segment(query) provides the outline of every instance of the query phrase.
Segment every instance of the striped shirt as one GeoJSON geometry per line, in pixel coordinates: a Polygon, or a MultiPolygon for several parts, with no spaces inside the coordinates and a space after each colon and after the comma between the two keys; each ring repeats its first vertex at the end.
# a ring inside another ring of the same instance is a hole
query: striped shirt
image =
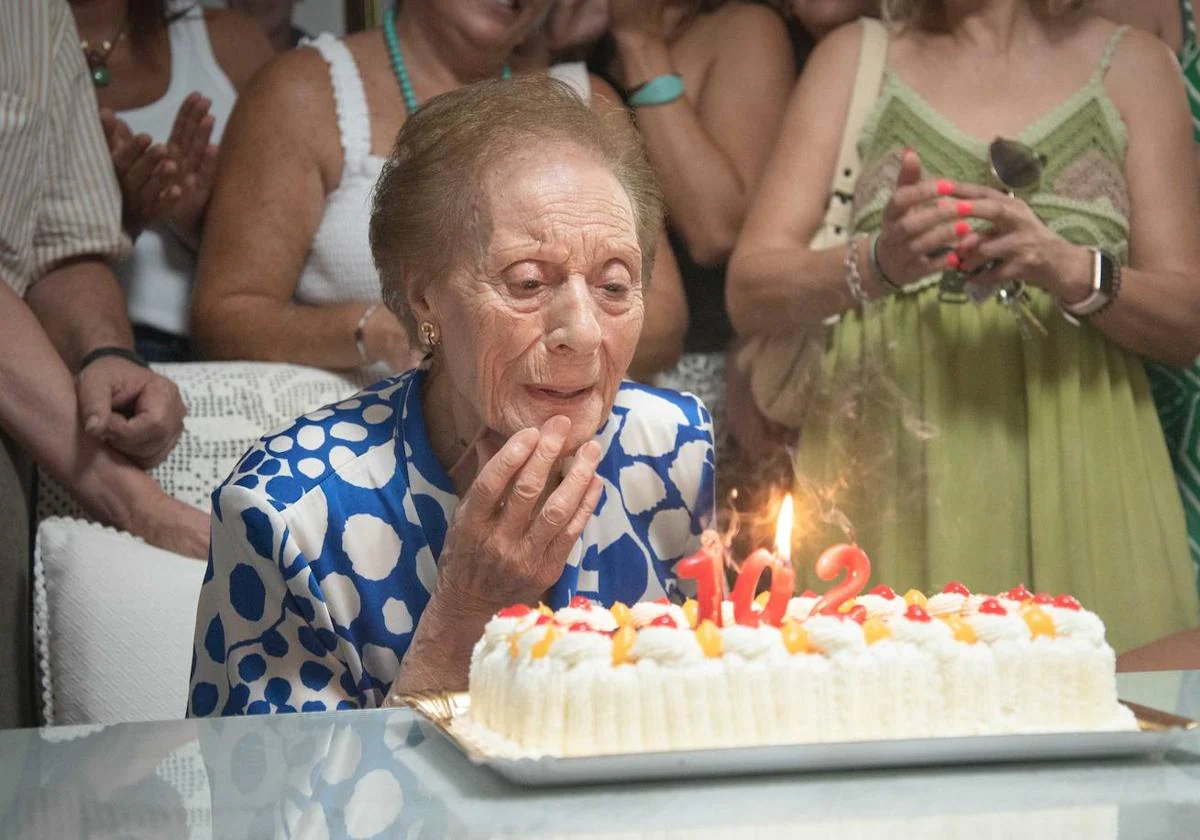
{"type": "Polygon", "coordinates": [[[1,0],[0,5],[0,278],[22,297],[35,281],[67,259],[91,255],[115,261],[127,255],[129,244],[121,228],[120,192],[98,116],[94,91],[67,0],[1,0]]]}

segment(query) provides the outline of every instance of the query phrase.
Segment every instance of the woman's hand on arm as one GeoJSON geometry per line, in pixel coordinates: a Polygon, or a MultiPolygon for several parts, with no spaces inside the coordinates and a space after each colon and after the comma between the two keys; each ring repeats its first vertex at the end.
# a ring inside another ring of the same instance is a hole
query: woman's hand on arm
{"type": "Polygon", "coordinates": [[[341,181],[342,154],[327,66],[316,50],[298,49],[276,58],[240,96],[223,137],[219,167],[207,213],[192,302],[192,339],[200,354],[208,358],[283,361],[333,369],[357,369],[362,363],[353,335],[368,305],[366,300],[313,306],[293,302],[298,281],[323,213],[326,196],[341,181]]]}
{"type": "MultiPolygon", "coordinates": [[[[672,221],[697,263],[714,265],[726,262],[737,240],[754,190],[765,165],[796,76],[792,50],[784,22],[770,9],[744,4],[729,4],[714,14],[722,36],[714,41],[714,53],[700,88],[670,104],[639,108],[636,121],[646,139],[647,151],[662,184],[672,221]]],[[[663,36],[645,23],[653,4],[625,0],[613,6],[614,37],[630,86],[657,76],[674,72],[663,36]],[[648,7],[636,15],[638,23],[617,28],[619,5],[648,7]]]]}
{"type": "Polygon", "coordinates": [[[552,473],[562,454],[571,427],[566,417],[554,417],[540,429],[526,429],[511,437],[484,465],[455,512],[438,565],[437,587],[422,617],[389,696],[423,690],[465,689],[470,652],[490,616],[508,604],[536,601],[560,577],[568,557],[597,505],[604,485],[595,473],[601,454],[600,445],[591,440],[579,448],[563,480],[552,490],[552,473]]]}

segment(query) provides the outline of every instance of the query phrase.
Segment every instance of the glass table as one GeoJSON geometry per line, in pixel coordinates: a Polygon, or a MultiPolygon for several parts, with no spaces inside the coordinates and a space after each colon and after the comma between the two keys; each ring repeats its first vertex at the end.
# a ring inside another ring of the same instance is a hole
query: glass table
{"type": "MultiPolygon", "coordinates": [[[[470,763],[434,729],[407,709],[0,732],[0,837],[57,840],[80,838],[417,838],[472,837],[703,838],[784,837],[888,840],[942,837],[1105,840],[1109,838],[1195,838],[1200,836],[1200,731],[1166,757],[1086,762],[946,767],[915,770],[830,773],[545,790],[519,788],[470,763]]],[[[1129,674],[1118,677],[1123,698],[1200,719],[1200,671],[1129,674]]]]}

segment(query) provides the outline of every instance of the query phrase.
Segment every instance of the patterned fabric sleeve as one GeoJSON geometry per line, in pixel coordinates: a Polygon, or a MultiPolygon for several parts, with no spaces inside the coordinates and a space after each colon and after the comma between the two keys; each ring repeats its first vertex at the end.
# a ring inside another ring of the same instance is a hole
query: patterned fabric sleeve
{"type": "Polygon", "coordinates": [[[212,535],[209,564],[199,603],[188,712],[192,717],[362,708],[367,703],[352,673],[359,660],[352,646],[334,632],[325,598],[347,600],[359,597],[353,586],[338,587],[327,575],[325,592],[278,512],[260,495],[239,486],[225,486],[214,497],[212,535]]]}

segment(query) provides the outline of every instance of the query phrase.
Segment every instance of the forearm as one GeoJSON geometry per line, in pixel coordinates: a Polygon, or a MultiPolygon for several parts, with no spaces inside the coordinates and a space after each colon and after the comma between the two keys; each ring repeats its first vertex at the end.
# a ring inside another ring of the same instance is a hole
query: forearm
{"type": "Polygon", "coordinates": [[[1179,273],[1141,271],[1125,268],[1122,273],[1122,282],[1119,297],[1107,310],[1092,319],[1092,323],[1114,342],[1138,354],[1174,367],[1185,368],[1195,363],[1200,352],[1200,297],[1196,292],[1200,287],[1200,278],[1179,273]]]}
{"type": "Polygon", "coordinates": [[[364,301],[311,305],[247,294],[230,294],[209,302],[196,301],[193,307],[191,327],[192,342],[201,356],[209,359],[289,362],[334,370],[352,370],[362,366],[362,361],[354,337],[356,327],[370,302],[364,301]]]}
{"type": "Polygon", "coordinates": [[[104,522],[123,528],[129,525],[131,511],[125,501],[134,494],[121,492],[140,482],[151,483],[149,477],[91,436],[84,433],[79,420],[74,379],[32,313],[5,284],[0,284],[0,322],[5,323],[3,346],[0,356],[0,426],[32,457],[39,467],[73,493],[88,512],[104,522]]]}
{"type": "Polygon", "coordinates": [[[403,659],[399,673],[390,690],[388,697],[423,691],[458,691],[467,689],[469,665],[472,651],[491,615],[491,611],[465,610],[444,606],[435,593],[423,613],[411,643],[403,659]]]}
{"type": "MultiPolygon", "coordinates": [[[[829,317],[843,313],[857,305],[846,281],[845,265],[846,245],[817,252],[806,248],[760,248],[736,251],[730,263],[727,284],[727,307],[735,330],[742,336],[785,333],[798,328],[816,326],[829,317]]],[[[885,292],[869,269],[866,242],[860,245],[858,260],[864,290],[872,297],[880,296],[885,292]]]]}
{"type": "Polygon", "coordinates": [[[108,265],[97,259],[83,259],[66,263],[44,275],[27,293],[25,300],[71,372],[76,371],[81,360],[94,348],[111,346],[133,348],[132,332],[126,309],[125,297],[108,265]]]}
{"type": "MultiPolygon", "coordinates": [[[[718,264],[727,259],[734,246],[749,203],[750,187],[739,174],[731,159],[723,152],[703,125],[695,105],[686,95],[671,104],[639,108],[637,112],[637,124],[645,140],[647,152],[662,187],[673,225],[687,243],[693,259],[702,264],[718,264]]],[[[674,72],[667,47],[662,41],[638,35],[616,36],[617,46],[630,86],[638,85],[654,77],[674,72]]]]}

